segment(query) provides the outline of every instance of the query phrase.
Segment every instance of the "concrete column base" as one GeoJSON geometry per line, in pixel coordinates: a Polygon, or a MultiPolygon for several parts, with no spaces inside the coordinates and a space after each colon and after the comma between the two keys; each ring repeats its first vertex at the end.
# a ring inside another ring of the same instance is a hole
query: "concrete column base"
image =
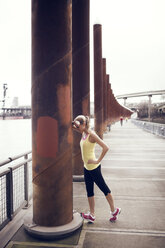
{"type": "Polygon", "coordinates": [[[28,216],[24,219],[24,227],[27,232],[32,236],[41,239],[50,240],[62,238],[69,235],[81,227],[83,223],[83,220],[80,214],[76,212],[77,213],[73,213],[73,220],[69,223],[65,225],[55,227],[51,227],[39,226],[33,222],[32,215],[32,214],[28,216]]]}

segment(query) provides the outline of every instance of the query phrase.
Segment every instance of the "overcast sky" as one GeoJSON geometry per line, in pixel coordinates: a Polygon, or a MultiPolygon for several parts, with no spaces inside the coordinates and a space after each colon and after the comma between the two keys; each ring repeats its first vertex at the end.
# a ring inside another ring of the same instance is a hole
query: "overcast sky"
{"type": "MultiPolygon", "coordinates": [[[[102,42],[103,56],[107,61],[107,74],[110,74],[110,81],[115,95],[127,93],[139,92],[144,91],[165,89],[165,11],[165,0],[91,0],[90,6],[91,14],[90,32],[91,42],[91,65],[93,62],[93,24],[99,23],[102,24],[102,42]]],[[[0,86],[1,96],[3,83],[8,83],[8,95],[10,99],[15,96],[19,96],[20,104],[30,104],[31,90],[31,32],[30,28],[31,22],[31,11],[30,0],[0,0],[0,32],[1,36],[0,43],[0,86]]],[[[93,67],[91,66],[91,83],[93,86],[93,67]]]]}
{"type": "Polygon", "coordinates": [[[31,92],[30,93],[31,83],[31,39],[30,35],[31,33],[30,29],[31,23],[30,17],[31,13],[30,0],[0,0],[0,63],[0,89],[1,93],[0,96],[2,95],[3,83],[8,83],[8,88],[7,95],[11,98],[17,95],[20,99],[20,103],[30,104],[31,92]]]}
{"type": "Polygon", "coordinates": [[[110,79],[112,86],[115,95],[121,94],[153,90],[158,90],[165,89],[165,13],[165,0],[91,0],[91,24],[99,23],[102,24],[102,43],[103,55],[107,60],[107,73],[110,74],[110,79]]]}

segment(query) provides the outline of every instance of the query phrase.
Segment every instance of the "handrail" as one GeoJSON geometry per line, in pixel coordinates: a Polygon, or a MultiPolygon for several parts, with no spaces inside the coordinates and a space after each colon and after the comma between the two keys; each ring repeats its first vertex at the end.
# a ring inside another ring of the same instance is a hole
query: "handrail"
{"type": "MultiPolygon", "coordinates": [[[[13,171],[14,170],[18,168],[26,163],[31,162],[33,160],[30,158],[28,159],[26,159],[22,162],[16,165],[12,166],[13,171]]],[[[9,168],[11,168],[10,166],[9,168]]]]}
{"type": "Polygon", "coordinates": [[[10,157],[7,159],[0,162],[0,181],[1,187],[0,192],[1,196],[0,201],[0,230],[4,228],[7,223],[13,219],[13,218],[23,207],[26,208],[29,206],[29,202],[32,197],[32,165],[31,161],[32,161],[31,155],[29,159],[27,154],[31,154],[31,151],[27,151],[29,152],[22,153],[18,155],[10,157]],[[16,161],[13,163],[11,162],[16,161]],[[21,160],[19,159],[22,158],[21,160]]]}
{"type": "Polygon", "coordinates": [[[9,158],[0,162],[0,167],[1,167],[15,160],[27,155],[33,152],[31,151],[27,151],[29,152],[25,152],[18,155],[11,157],[7,157],[9,158]]]}

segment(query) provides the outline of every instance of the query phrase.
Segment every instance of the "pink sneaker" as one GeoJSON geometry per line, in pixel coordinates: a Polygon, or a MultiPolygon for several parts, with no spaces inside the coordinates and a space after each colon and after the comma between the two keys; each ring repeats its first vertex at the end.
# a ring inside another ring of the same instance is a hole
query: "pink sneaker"
{"type": "Polygon", "coordinates": [[[81,213],[82,218],[88,221],[89,222],[94,223],[95,219],[95,216],[92,216],[89,211],[87,214],[83,213],[81,213]]]}
{"type": "Polygon", "coordinates": [[[121,212],[121,208],[116,208],[114,212],[112,213],[112,217],[110,219],[111,222],[115,222],[118,218],[118,216],[121,212]]]}
{"type": "Polygon", "coordinates": [[[110,219],[110,222],[114,222],[118,219],[117,218],[116,216],[112,216],[110,219]]]}

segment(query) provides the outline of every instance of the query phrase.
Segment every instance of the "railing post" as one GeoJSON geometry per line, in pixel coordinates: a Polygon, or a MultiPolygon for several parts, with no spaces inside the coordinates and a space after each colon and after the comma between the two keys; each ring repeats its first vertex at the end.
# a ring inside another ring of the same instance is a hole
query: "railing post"
{"type": "MultiPolygon", "coordinates": [[[[24,178],[25,182],[24,180],[25,188],[25,199],[27,202],[24,208],[28,208],[29,206],[29,173],[28,164],[27,161],[24,165],[24,178]]],[[[24,157],[25,161],[26,160],[28,159],[28,155],[27,153],[24,157]]]]}
{"type": "Polygon", "coordinates": [[[6,176],[6,191],[7,207],[7,215],[10,220],[12,220],[13,216],[13,175],[12,168],[8,168],[10,169],[10,171],[6,176]]]}

